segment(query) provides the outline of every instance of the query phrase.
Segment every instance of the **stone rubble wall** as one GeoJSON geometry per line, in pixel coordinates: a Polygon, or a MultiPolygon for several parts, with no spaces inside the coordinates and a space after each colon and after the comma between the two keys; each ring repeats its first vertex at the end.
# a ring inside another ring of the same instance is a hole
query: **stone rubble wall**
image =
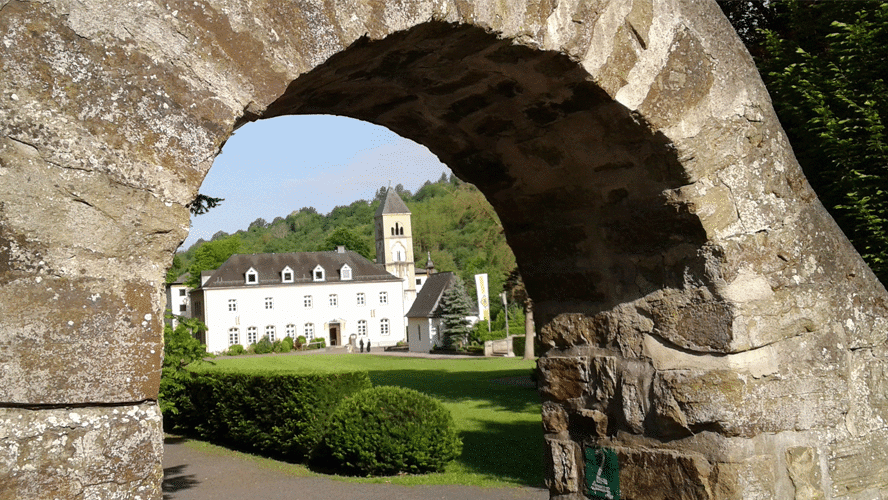
{"type": "Polygon", "coordinates": [[[605,448],[617,457],[622,498],[874,498],[888,494],[885,340],[886,293],[823,209],[801,173],[750,57],[713,0],[636,0],[337,2],[211,1],[124,4],[102,0],[0,1],[0,340],[0,498],[160,498],[162,431],[156,402],[161,360],[164,273],[190,224],[187,205],[234,128],[254,120],[295,113],[332,113],[372,121],[425,145],[462,178],[476,184],[497,209],[529,290],[547,353],[540,359],[548,484],[553,498],[584,498],[588,483],[586,449],[605,448]]]}

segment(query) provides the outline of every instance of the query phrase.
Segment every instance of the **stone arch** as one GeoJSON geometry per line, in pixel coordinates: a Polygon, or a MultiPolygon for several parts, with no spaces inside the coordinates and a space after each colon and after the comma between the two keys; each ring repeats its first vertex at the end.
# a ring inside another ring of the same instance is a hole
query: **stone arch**
{"type": "Polygon", "coordinates": [[[888,472],[860,472],[888,447],[884,398],[885,292],[816,200],[798,167],[750,58],[713,1],[663,0],[564,1],[349,2],[240,4],[216,0],[175,5],[144,3],[138,12],[89,0],[75,4],[0,1],[0,28],[5,52],[0,65],[0,197],[1,351],[0,426],[17,446],[0,451],[7,475],[0,478],[24,498],[51,483],[65,498],[159,496],[160,419],[155,404],[160,364],[163,271],[188,228],[187,204],[231,131],[247,121],[293,113],[337,113],[378,123],[427,146],[461,177],[479,186],[499,213],[536,306],[548,352],[542,360],[543,420],[549,451],[547,478],[553,497],[583,498],[588,450],[605,447],[617,456],[624,498],[705,498],[788,497],[803,489],[836,498],[888,488],[888,472]]]}

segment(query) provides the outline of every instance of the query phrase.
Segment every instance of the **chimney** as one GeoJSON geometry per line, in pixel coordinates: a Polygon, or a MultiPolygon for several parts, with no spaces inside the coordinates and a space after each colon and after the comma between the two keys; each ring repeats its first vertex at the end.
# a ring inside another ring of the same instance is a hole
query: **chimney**
{"type": "Polygon", "coordinates": [[[340,246],[337,246],[337,253],[345,253],[346,251],[346,247],[342,245],[338,245],[340,246]]]}

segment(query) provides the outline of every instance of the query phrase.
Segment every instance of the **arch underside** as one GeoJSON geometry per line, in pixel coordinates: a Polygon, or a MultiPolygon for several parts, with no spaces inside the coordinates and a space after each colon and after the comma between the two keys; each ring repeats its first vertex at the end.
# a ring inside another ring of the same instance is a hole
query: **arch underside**
{"type": "Polygon", "coordinates": [[[1,452],[0,481],[26,496],[36,484],[61,484],[85,469],[97,485],[130,474],[102,498],[159,495],[160,420],[155,405],[160,362],[163,271],[188,225],[186,208],[215,154],[233,129],[254,120],[290,114],[338,114],[377,123],[428,147],[461,178],[478,186],[496,210],[532,297],[546,356],[541,359],[544,426],[548,448],[547,483],[554,498],[585,498],[587,449],[608,448],[618,457],[623,498],[787,498],[804,491],[827,498],[847,498],[888,490],[885,385],[885,292],[814,197],[798,168],[750,59],[713,2],[635,0],[618,2],[510,5],[508,13],[484,2],[398,6],[355,3],[320,13],[308,5],[283,13],[279,4],[232,7],[221,3],[147,7],[134,15],[87,2],[80,7],[0,1],[0,29],[10,54],[0,64],[0,272],[6,285],[0,291],[1,429],[17,443],[64,435],[102,444],[70,452],[78,458],[54,469],[50,444],[1,452]],[[119,472],[94,466],[121,452],[119,472]],[[128,434],[133,450],[97,451],[119,445],[128,434]],[[16,463],[46,463],[35,472],[16,463]]]}

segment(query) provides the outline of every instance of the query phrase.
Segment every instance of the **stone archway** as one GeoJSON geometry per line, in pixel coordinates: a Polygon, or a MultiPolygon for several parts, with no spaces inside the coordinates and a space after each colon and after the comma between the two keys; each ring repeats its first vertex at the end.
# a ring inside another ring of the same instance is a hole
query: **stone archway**
{"type": "Polygon", "coordinates": [[[623,498],[837,498],[873,494],[888,488],[885,341],[886,293],[816,200],[792,155],[751,59],[712,0],[620,0],[593,2],[361,2],[206,2],[142,3],[137,11],[100,0],[34,3],[0,0],[0,276],[0,387],[1,485],[15,497],[39,496],[48,490],[61,498],[159,498],[162,429],[156,403],[161,346],[162,282],[165,267],[188,229],[188,203],[232,129],[247,121],[292,113],[338,113],[378,123],[430,147],[456,174],[480,187],[500,215],[537,309],[543,341],[551,347],[543,360],[543,419],[549,450],[547,475],[553,497],[579,499],[594,477],[586,477],[586,450],[608,449],[618,458],[623,498]]]}

